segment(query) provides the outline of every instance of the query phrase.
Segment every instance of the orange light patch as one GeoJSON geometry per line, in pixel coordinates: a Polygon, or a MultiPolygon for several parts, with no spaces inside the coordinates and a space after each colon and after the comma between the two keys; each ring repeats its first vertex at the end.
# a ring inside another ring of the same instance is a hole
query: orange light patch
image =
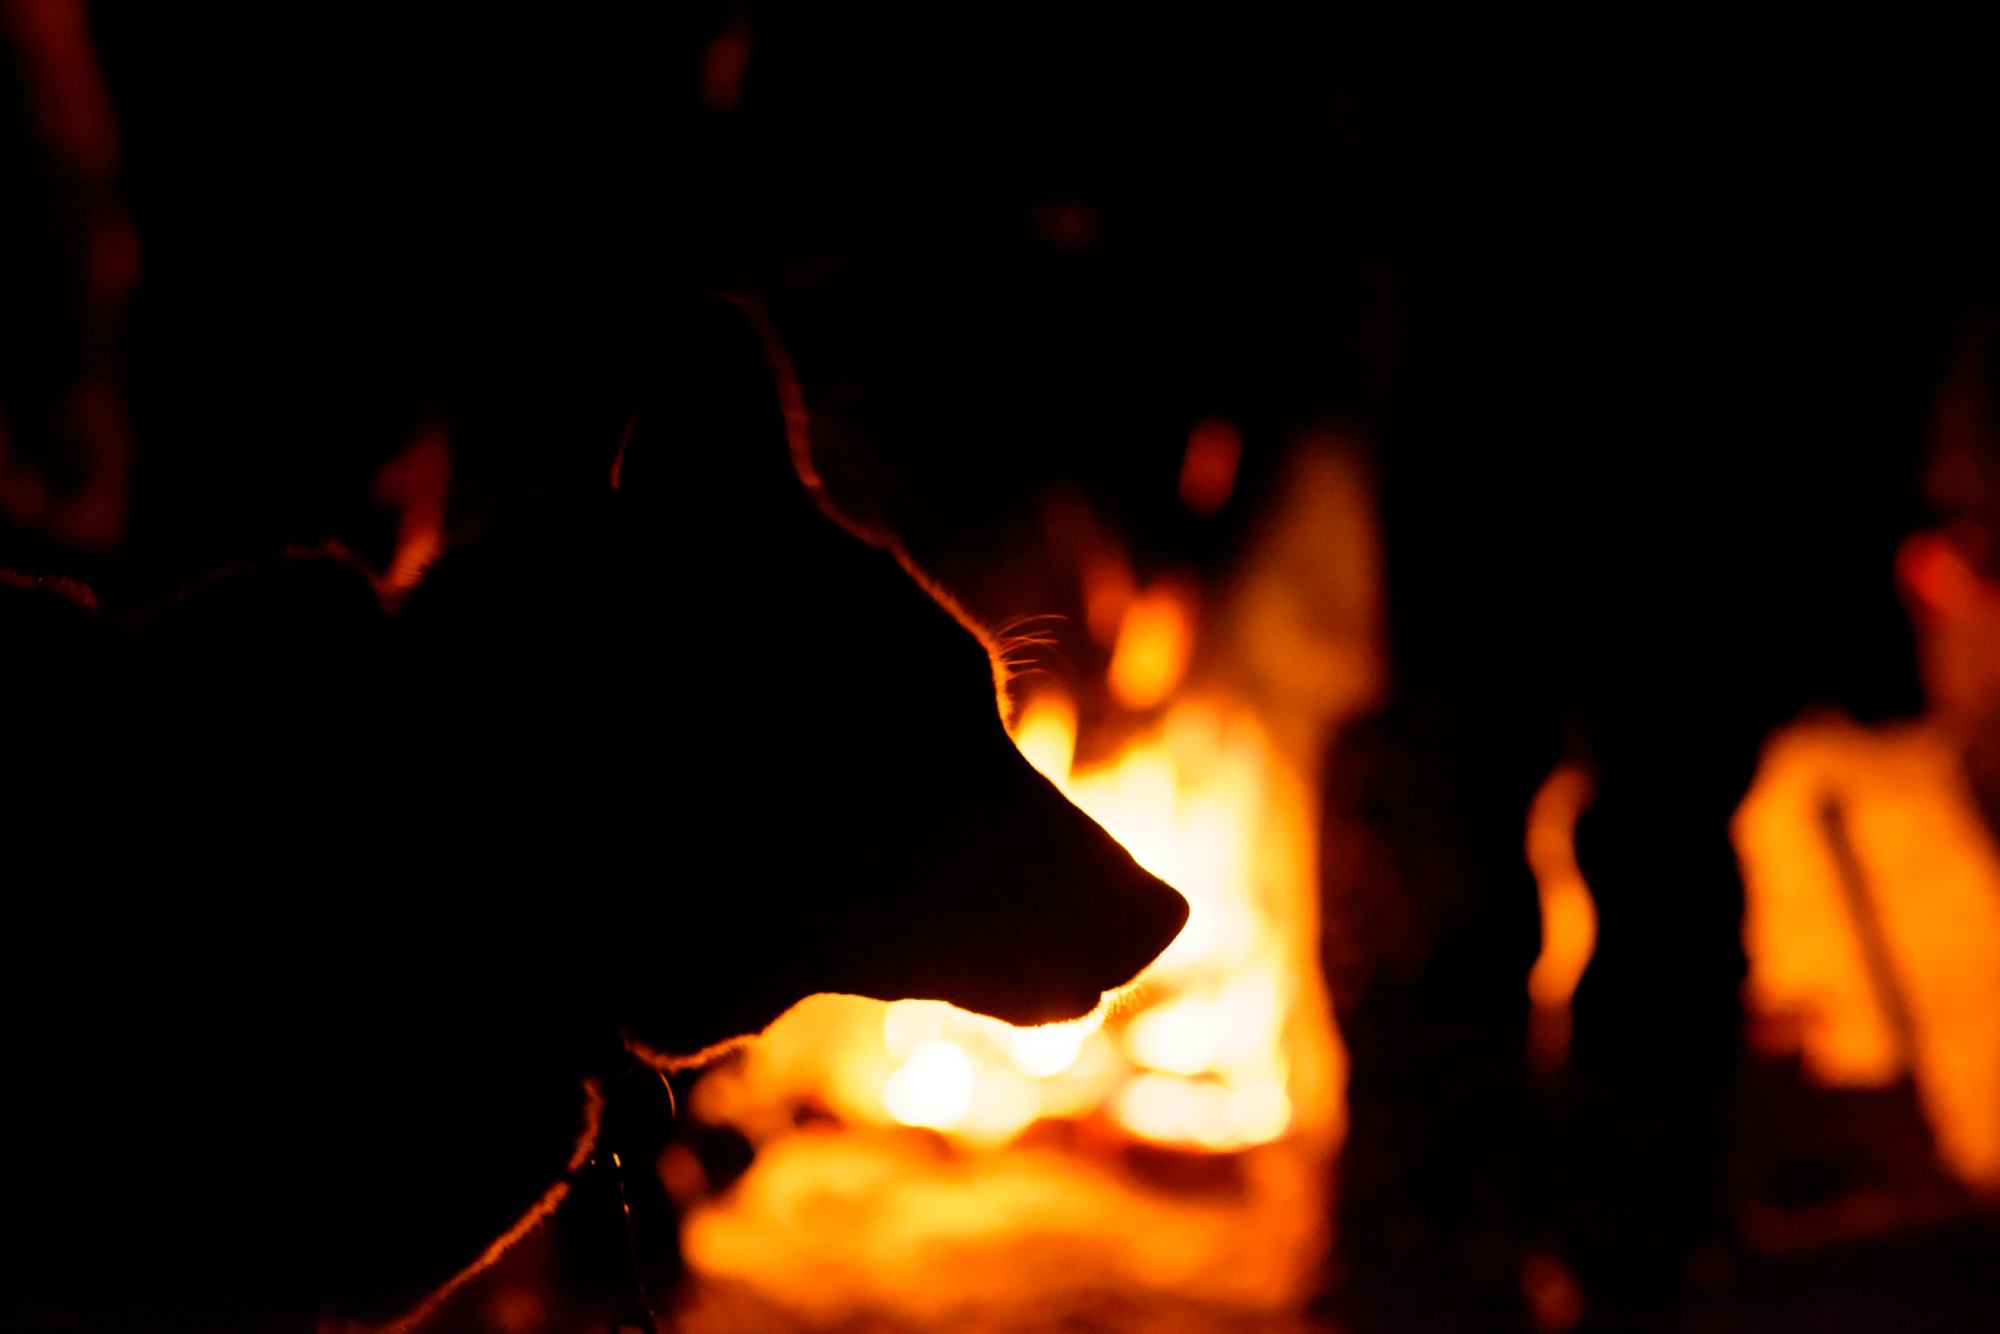
{"type": "Polygon", "coordinates": [[[1128,609],[1117,634],[1108,679],[1113,698],[1130,709],[1145,710],[1161,705],[1178,687],[1188,666],[1193,646],[1193,597],[1184,589],[1165,583],[1154,585],[1138,595],[1128,609]]]}
{"type": "Polygon", "coordinates": [[[1588,774],[1575,765],[1560,766],[1541,787],[1530,806],[1525,851],[1537,885],[1542,925],[1542,948],[1527,981],[1533,1010],[1532,1055],[1538,1068],[1550,1072],[1561,1069],[1567,1059],[1572,997],[1594,952],[1597,928],[1595,907],[1576,860],[1574,838],[1577,821],[1590,800],[1592,785],[1588,774]]]}
{"type": "Polygon", "coordinates": [[[1243,446],[1242,433],[1232,424],[1219,416],[1201,420],[1191,431],[1183,459],[1178,491],[1181,500],[1191,512],[1204,516],[1216,514],[1227,504],[1233,492],[1243,446]]]}
{"type": "Polygon", "coordinates": [[[395,550],[381,584],[392,596],[405,593],[421,579],[425,570],[443,551],[446,509],[451,477],[451,444],[448,436],[439,427],[429,426],[419,431],[402,451],[376,475],[374,490],[377,500],[401,510],[395,550]]]}

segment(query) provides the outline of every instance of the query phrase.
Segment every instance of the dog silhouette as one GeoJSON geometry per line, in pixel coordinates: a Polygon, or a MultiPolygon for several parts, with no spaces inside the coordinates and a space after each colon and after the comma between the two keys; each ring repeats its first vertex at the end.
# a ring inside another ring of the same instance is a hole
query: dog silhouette
{"type": "Polygon", "coordinates": [[[1072,1019],[1131,978],[1179,931],[1186,905],[1029,767],[1007,738],[995,696],[1003,653],[885,543],[847,530],[815,496],[755,325],[729,305],[694,301],[662,340],[659,373],[600,489],[555,488],[450,549],[393,611],[356,561],[331,551],[217,573],[136,621],[98,613],[81,587],[14,576],[0,590],[8,652],[4,784],[10,922],[0,974],[0,1280],[21,1329],[275,1330],[340,1320],[395,1322],[553,1205],[595,1131],[592,1083],[632,1048],[688,1058],[756,1032],[812,991],[942,999],[1021,1024],[1072,1019]]]}

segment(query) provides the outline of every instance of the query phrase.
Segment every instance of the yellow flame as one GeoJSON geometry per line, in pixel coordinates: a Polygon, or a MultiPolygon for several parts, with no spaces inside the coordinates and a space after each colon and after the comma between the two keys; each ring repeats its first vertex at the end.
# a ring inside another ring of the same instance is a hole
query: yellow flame
{"type": "Polygon", "coordinates": [[[1077,716],[1075,706],[1066,695],[1046,690],[1029,701],[1020,714],[1014,734],[1016,746],[1035,769],[1053,781],[1060,782],[1067,778],[1073,764],[1077,737],[1077,716]]]}
{"type": "Polygon", "coordinates": [[[1218,1020],[1212,1003],[1196,995],[1148,1010],[1137,1016],[1125,1031],[1125,1048],[1137,1065],[1169,1074],[1192,1076],[1214,1068],[1218,1044],[1218,1020]]]}
{"type": "MultiPolygon", "coordinates": [[[[1051,524],[1076,559],[1090,641],[1117,659],[1110,702],[1149,713],[1111,759],[1078,765],[1078,707],[1042,682],[1015,716],[1016,742],[1033,765],[1191,903],[1191,921],[1169,952],[1087,1021],[1025,1031],[939,1005],[814,996],[691,1091],[689,1115],[737,1126],[759,1148],[754,1166],[731,1190],[689,1211],[681,1236],[691,1272],[725,1281],[712,1291],[750,1291],[817,1329],[883,1323],[912,1328],[961,1328],[994,1311],[1100,1310],[1107,1290],[1161,1292],[1165,1309],[1244,1312],[1231,1326],[1298,1305],[1320,1276],[1327,1223],[1325,1158],[1344,1130],[1345,1055],[1329,1023],[1318,968],[1318,773],[1327,728],[1378,696],[1383,678],[1370,494],[1351,441],[1313,437],[1201,635],[1202,676],[1236,692],[1204,700],[1188,687],[1199,590],[1167,584],[1143,589],[1126,554],[1085,516],[1051,524]],[[1188,1153],[1235,1153],[1228,1191],[1176,1191],[1169,1176],[1124,1171],[1119,1147],[1137,1140],[1188,1153]],[[798,1107],[822,1105],[856,1134],[798,1134],[798,1107]],[[879,1127],[928,1123],[955,1151],[879,1127]]],[[[717,1308],[707,1328],[741,1328],[741,1310],[717,1308]]]]}
{"type": "MultiPolygon", "coordinates": [[[[1235,1148],[1279,1138],[1290,1124],[1283,1028],[1294,982],[1283,952],[1284,934],[1258,878],[1259,833],[1274,756],[1260,728],[1242,715],[1195,699],[1177,703],[1154,731],[1136,740],[1105,766],[1051,775],[1066,795],[1121,841],[1140,863],[1177,887],[1190,902],[1190,922],[1146,975],[1142,1004],[1117,1023],[1118,1052],[1131,1074],[1107,1110],[1128,1132],[1154,1141],[1208,1148],[1235,1148]]],[[[1033,705],[1023,716],[1022,744],[1052,756],[1059,726],[1074,727],[1074,709],[1061,700],[1033,705]]]]}
{"type": "Polygon", "coordinates": [[[898,1001],[881,1011],[878,1046],[841,1059],[849,1074],[831,1087],[843,1116],[932,1128],[969,1141],[1004,1144],[1038,1118],[1107,1115],[1129,1133],[1160,1142],[1202,1149],[1235,1149],[1283,1137],[1292,1121],[1284,1031],[1297,984],[1284,952],[1289,936],[1258,870],[1273,754],[1261,729],[1244,715],[1210,704],[1186,700],[1106,765],[1074,769],[1077,711],[1066,697],[1047,691],[1025,703],[1014,736],[1024,755],[1149,868],[1180,889],[1190,902],[1189,926],[1130,994],[1080,1021],[1024,1030],[935,1001],[898,1001]]]}
{"type": "Polygon", "coordinates": [[[921,1043],[889,1078],[884,1089],[885,1104],[895,1119],[907,1125],[943,1128],[961,1123],[972,1104],[974,1076],[971,1062],[963,1049],[948,1040],[935,1039],[921,1043]]]}
{"type": "Polygon", "coordinates": [[[1057,1075],[1073,1066],[1082,1052],[1084,1043],[1096,1025],[1086,1021],[1013,1031],[1007,1038],[1008,1051],[1015,1065],[1025,1074],[1040,1077],[1057,1075]]]}
{"type": "Polygon", "coordinates": [[[1282,1084],[1266,1081],[1234,1087],[1212,1080],[1182,1078],[1160,1074],[1142,1074],[1129,1081],[1119,1092],[1114,1108],[1119,1119],[1131,1132],[1154,1141],[1189,1144],[1216,1150],[1236,1149],[1274,1140],[1287,1129],[1292,1111],[1282,1084]]]}

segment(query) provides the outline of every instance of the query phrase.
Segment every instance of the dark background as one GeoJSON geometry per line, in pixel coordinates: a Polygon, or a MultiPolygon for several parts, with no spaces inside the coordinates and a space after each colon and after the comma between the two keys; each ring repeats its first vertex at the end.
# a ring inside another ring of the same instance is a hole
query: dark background
{"type": "MultiPolygon", "coordinates": [[[[384,566],[396,519],[370,492],[375,473],[427,424],[453,440],[453,526],[601,474],[636,404],[698,395],[672,333],[687,301],[720,290],[761,301],[799,370],[822,467],[851,511],[892,529],[952,587],[1009,558],[1052,487],[1081,493],[1149,571],[1225,568],[1299,432],[1331,425],[1367,442],[1381,486],[1394,688],[1383,747],[1426,797],[1380,825],[1463,830],[1468,871],[1435,896],[1442,992],[1344,1013],[1360,1094],[1397,1113],[1432,1102],[1424,1084],[1370,1083],[1374,1049],[1395,1053],[1427,1020],[1518,993],[1535,934],[1522,868],[1491,869],[1566,735],[1626,780],[1630,807],[1675,794],[1625,846],[1659,847],[1658,828],[1701,828],[1653,892],[1604,898],[1605,948],[1579,1002],[1579,1044],[1598,1043],[1607,1155],[1643,1155],[1705,1118],[1740,967],[1722,826],[1764,730],[1818,698],[1871,717],[1917,709],[1909,633],[1890,578],[1896,540],[1932,517],[1919,483],[1931,393],[1992,268],[1987,73],[1862,32],[1450,27],[1392,38],[1358,9],[1306,20],[1031,6],[894,15],[813,4],[596,6],[515,16],[489,6],[219,5],[200,11],[104,0],[87,8],[122,155],[118,188],[138,235],[139,277],[117,347],[135,464],[123,537],[87,550],[25,523],[0,530],[0,564],[86,577],[113,611],[136,610],[212,568],[335,539],[384,566]],[[1198,520],[1174,496],[1189,427],[1219,413],[1245,432],[1244,477],[1222,515],[1198,520]],[[1620,1048],[1654,1050],[1664,1034],[1688,1099],[1653,1139],[1620,1137],[1620,1048]]],[[[46,183],[21,95],[6,100],[8,222],[0,396],[11,452],[73,478],[52,403],[74,375],[72,201],[46,183]]],[[[741,560],[740,537],[691,489],[678,512],[720,559],[741,560]]],[[[1663,1158],[1640,1196],[1701,1174],[1663,1158]]],[[[1674,1196],[1658,1212],[1693,1220],[1703,1205],[1674,1196]]]]}
{"type": "MultiPolygon", "coordinates": [[[[1885,545],[1911,521],[1924,388],[1978,268],[1985,194],[1979,80],[1858,43],[1844,52],[1719,33],[1473,31],[1388,41],[1360,10],[1309,23],[1214,15],[1178,20],[1049,7],[911,17],[781,5],[629,6],[519,19],[468,6],[214,6],[192,16],[112,1],[89,6],[142,255],[124,350],[138,469],[124,547],[85,572],[148,595],[217,563],[334,536],[365,548],[387,540],[366,483],[424,421],[452,432],[458,514],[597,464],[641,389],[675,373],[658,329],[686,292],[728,289],[766,302],[805,379],[824,465],[851,500],[947,568],[968,535],[1004,532],[1053,481],[1077,481],[1146,558],[1221,561],[1293,431],[1330,421],[1356,427],[1382,451],[1400,654],[1493,641],[1484,617],[1555,634],[1617,605],[1787,624],[1787,679],[1871,710],[1909,701],[1885,545]],[[1235,419],[1248,439],[1245,496],[1218,521],[1190,522],[1172,496],[1187,427],[1211,412],[1235,419]]],[[[11,326],[46,329],[53,300],[9,302],[11,326]]],[[[44,385],[10,385],[15,419],[44,385]]],[[[8,559],[45,564],[17,532],[8,559]]]]}

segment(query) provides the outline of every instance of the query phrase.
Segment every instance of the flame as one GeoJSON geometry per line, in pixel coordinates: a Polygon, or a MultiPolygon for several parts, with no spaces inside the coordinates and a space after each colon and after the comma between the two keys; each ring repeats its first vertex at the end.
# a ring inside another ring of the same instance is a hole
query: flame
{"type": "Polygon", "coordinates": [[[1129,604],[1117,633],[1108,677],[1113,697],[1133,710],[1148,710],[1164,703],[1179,685],[1187,669],[1193,644],[1193,599],[1186,590],[1165,582],[1144,590],[1129,604]]]}
{"type": "Polygon", "coordinates": [[[1258,879],[1257,853],[1274,754],[1260,727],[1246,715],[1212,703],[1192,699],[1174,706],[1162,724],[1102,767],[1064,775],[1057,786],[1126,846],[1140,863],[1178,887],[1190,904],[1189,924],[1145,976],[1147,1003],[1126,1017],[1119,1036],[1121,1054],[1135,1072],[1110,1107],[1112,1118],[1141,1139],[1205,1148],[1236,1148],[1277,1139],[1290,1125],[1284,1026],[1296,998],[1279,906],[1258,879]]]}
{"type": "Polygon", "coordinates": [[[1309,803],[1274,785],[1285,767],[1259,724],[1243,709],[1192,699],[1173,705],[1161,722],[1100,765],[1075,767],[1077,709],[1065,695],[1048,690],[1028,700],[1016,722],[1015,739],[1025,755],[1150,870],[1176,886],[1190,902],[1190,919],[1180,936],[1133,987],[1082,1020],[1022,1029],[936,1001],[869,1002],[826,996],[796,1008],[752,1050],[738,1079],[705,1079],[696,1092],[698,1114],[750,1126],[783,1097],[822,1099],[845,1123],[925,1127],[972,1147],[996,1147],[1015,1140],[1038,1120],[1102,1121],[1143,1140],[1198,1152],[1238,1150],[1286,1137],[1298,1118],[1292,1055],[1312,950],[1309,803]]]}
{"type": "Polygon", "coordinates": [[[1082,559],[1081,576],[1086,625],[1094,642],[1106,647],[1114,646],[1137,592],[1136,578],[1124,551],[1101,541],[1082,559]]]}
{"type": "MultiPolygon", "coordinates": [[[[1259,712],[1238,698],[1184,687],[1196,642],[1195,589],[1170,577],[1139,590],[1122,555],[1108,544],[1083,566],[1087,600],[1119,611],[1107,684],[1115,700],[1132,710],[1164,710],[1106,760],[1079,763],[1079,708],[1067,691],[1047,686],[1026,698],[1012,725],[1023,756],[1150,870],[1182,892],[1191,910],[1181,934],[1114,1008],[1073,1024],[1024,1031],[934,1002],[898,1002],[843,1046],[823,1034],[812,1040],[813,1063],[836,1066],[837,1076],[811,1085],[849,1123],[922,1126],[972,1144],[1004,1144],[1047,1117],[1100,1121],[1138,1139],[1197,1152],[1234,1151],[1283,1139],[1303,1122],[1330,1141],[1339,1136],[1341,1055],[1321,1016],[1317,969],[1316,800],[1310,795],[1319,731],[1296,719],[1278,744],[1259,712]]],[[[1254,582],[1238,598],[1260,609],[1231,623],[1231,632],[1282,646],[1295,671],[1261,670],[1283,696],[1306,693],[1317,717],[1331,716],[1365,694],[1345,686],[1368,651],[1367,616],[1320,622],[1256,599],[1254,582]]],[[[1295,508],[1273,525],[1253,569],[1288,569],[1308,551],[1308,535],[1350,530],[1357,492],[1342,457],[1322,450],[1303,453],[1295,508]]],[[[1564,969],[1581,969],[1568,934],[1554,933],[1564,969]]]]}
{"type": "Polygon", "coordinates": [[[1017,747],[1036,770],[1059,784],[1067,780],[1075,755],[1078,721],[1075,707],[1066,694],[1047,690],[1031,699],[1018,716],[1013,736],[1017,747]]]}
{"type": "Polygon", "coordinates": [[[1191,432],[1184,455],[1178,490],[1182,502],[1193,513],[1206,516],[1219,512],[1227,503],[1233,491],[1243,444],[1241,433],[1232,423],[1220,418],[1208,418],[1198,423],[1191,432]]]}
{"type": "Polygon", "coordinates": [[[381,582],[384,589],[393,596],[409,592],[443,549],[446,507],[451,477],[451,443],[444,431],[432,425],[417,432],[401,452],[378,472],[374,485],[376,499],[401,510],[394,553],[381,582]]]}
{"type": "Polygon", "coordinates": [[[947,1040],[937,1039],[922,1043],[887,1081],[884,1090],[884,1101],[893,1118],[905,1124],[941,1128],[962,1123],[971,1107],[974,1077],[971,1062],[963,1048],[947,1040]]]}
{"type": "Polygon", "coordinates": [[[1079,700],[1046,682],[1022,699],[1010,726],[1021,754],[1191,905],[1183,932],[1142,977],[1081,1021],[1019,1029],[933,1001],[881,1003],[834,995],[809,998],[690,1091],[690,1116],[735,1127],[758,1148],[750,1170],[724,1193],[689,1207],[681,1239],[698,1298],[689,1308],[689,1330],[758,1328],[761,1303],[814,1327],[969,1328],[998,1309],[1033,1312],[1035,1324],[1101,1323],[1103,1294],[1124,1289],[1173,1294],[1163,1309],[1231,1313],[1230,1328],[1300,1304],[1322,1275],[1328,1218],[1325,1165],[1344,1128],[1344,1054],[1330,1022],[1319,966],[1319,772],[1328,727],[1372,699],[1381,676],[1367,484],[1355,451],[1333,436],[1302,444],[1278,506],[1260,522],[1238,576],[1199,593],[1218,613],[1202,629],[1202,685],[1188,685],[1197,637],[1198,589],[1173,577],[1142,586],[1119,544],[1088,529],[1075,551],[1089,641],[1112,650],[1107,695],[1088,711],[1132,727],[1106,755],[1102,732],[1081,733],[1079,700]],[[1177,1190],[1183,1172],[1227,1190],[1177,1190]],[[804,1133],[832,1121],[842,1133],[804,1133]]]}
{"type": "Polygon", "coordinates": [[[1048,1077],[1058,1075],[1074,1066],[1083,1049],[1084,1043],[1096,1026],[1094,1021],[1079,1021],[1075,1023],[1017,1030],[1008,1036],[1009,1055],[1023,1072],[1038,1077],[1048,1077]]]}
{"type": "Polygon", "coordinates": [[[1542,948],[1527,982],[1532,1007],[1531,1054],[1538,1069],[1553,1073],[1567,1064],[1572,997],[1595,950],[1597,927],[1596,909],[1577,863],[1574,842],[1576,823],[1592,794],[1591,777],[1578,766],[1564,765],[1551,774],[1530,804],[1525,853],[1537,884],[1542,922],[1542,948]]]}
{"type": "Polygon", "coordinates": [[[1746,993],[1760,1047],[1798,1053],[1813,1080],[1827,1086],[1880,1086],[1907,1075],[1913,1080],[1944,1165],[1975,1190],[2000,1193],[2000,876],[2000,848],[1982,819],[1946,729],[1936,722],[1868,730],[1836,718],[1796,723],[1773,738],[1734,825],[1746,879],[1745,945],[1751,964],[1746,993]],[[1899,1037],[1852,901],[1865,895],[1879,932],[1877,968],[1891,974],[1910,1028],[1899,1037]],[[1836,847],[1823,812],[1838,809],[1846,850],[1836,847]]]}
{"type": "Polygon", "coordinates": [[[1175,705],[1161,724],[1104,765],[1075,769],[1077,712],[1067,695],[1046,690],[1023,707],[1014,734],[1023,754],[1152,870],[1180,888],[1191,904],[1189,926],[1141,980],[1135,1004],[1119,1014],[1106,1007],[1080,1021],[1037,1028],[1017,1028],[933,1001],[902,1001],[884,1008],[873,1050],[848,1058],[839,1111],[854,1119],[929,1128],[972,1143],[1007,1143],[1039,1118],[1104,1116],[1139,1138],[1197,1150],[1234,1150],[1279,1139],[1292,1125],[1285,1026],[1298,997],[1283,944],[1290,938],[1257,868],[1273,756],[1261,730],[1249,717],[1217,705],[1191,701],[1175,705]]]}

